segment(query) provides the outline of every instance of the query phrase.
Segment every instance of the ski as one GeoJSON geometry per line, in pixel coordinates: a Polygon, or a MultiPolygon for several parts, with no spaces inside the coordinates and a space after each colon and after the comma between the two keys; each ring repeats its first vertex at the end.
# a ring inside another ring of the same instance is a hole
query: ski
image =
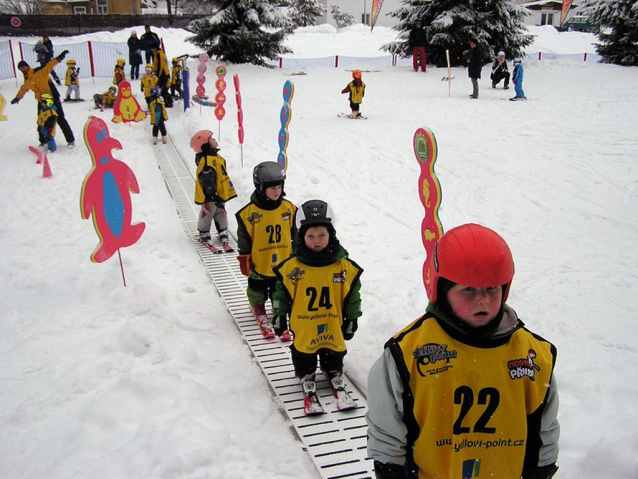
{"type": "Polygon", "coordinates": [[[343,113],[339,113],[337,116],[341,118],[346,118],[356,120],[367,120],[368,118],[368,117],[360,115],[353,117],[349,114],[343,113]]]}
{"type": "Polygon", "coordinates": [[[217,248],[211,243],[201,240],[197,235],[196,239],[199,243],[206,247],[214,254],[220,254],[224,251],[222,250],[217,248]]]}
{"type": "Polygon", "coordinates": [[[222,247],[224,252],[227,253],[231,253],[235,251],[233,247],[228,244],[222,243],[222,247]]]}
{"type": "Polygon", "coordinates": [[[304,416],[311,416],[324,414],[324,410],[316,394],[316,383],[313,381],[304,381],[302,384],[304,395],[304,416]]]}
{"type": "Polygon", "coordinates": [[[345,386],[345,382],[341,373],[330,380],[333,391],[336,403],[337,410],[342,411],[354,409],[358,406],[357,405],[353,398],[348,393],[345,386]]]}
{"type": "Polygon", "coordinates": [[[290,330],[286,330],[281,334],[280,339],[282,342],[292,341],[292,334],[290,330]]]}

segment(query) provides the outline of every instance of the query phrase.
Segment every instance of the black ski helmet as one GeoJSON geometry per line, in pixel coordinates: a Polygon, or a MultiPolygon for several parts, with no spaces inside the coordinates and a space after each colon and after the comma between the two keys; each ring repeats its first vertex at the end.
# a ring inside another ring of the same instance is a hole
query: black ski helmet
{"type": "Polygon", "coordinates": [[[277,162],[269,161],[261,163],[254,167],[253,172],[253,182],[255,187],[258,192],[264,195],[267,188],[280,185],[283,187],[286,177],[285,170],[277,162]]]}
{"type": "Polygon", "coordinates": [[[334,216],[331,207],[324,201],[315,199],[305,202],[298,210],[296,216],[296,223],[297,229],[301,232],[302,228],[305,229],[312,226],[324,225],[329,227],[329,230],[334,230],[333,223],[334,216]]]}

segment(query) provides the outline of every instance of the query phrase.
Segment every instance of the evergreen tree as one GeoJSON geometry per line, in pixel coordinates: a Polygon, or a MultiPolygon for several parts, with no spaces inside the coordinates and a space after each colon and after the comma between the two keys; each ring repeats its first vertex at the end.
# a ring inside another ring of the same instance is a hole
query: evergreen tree
{"type": "Polygon", "coordinates": [[[322,5],[318,0],[289,0],[290,8],[289,15],[290,19],[294,24],[295,26],[300,27],[311,26],[316,25],[317,17],[323,16],[327,10],[326,6],[322,5]]]}
{"type": "Polygon", "coordinates": [[[353,15],[349,13],[342,13],[338,5],[332,3],[330,6],[331,15],[336,23],[338,28],[343,28],[351,25],[355,23],[355,19],[353,15]]]}
{"type": "Polygon", "coordinates": [[[610,0],[602,2],[589,2],[586,9],[590,21],[603,27],[608,27],[597,34],[601,43],[596,45],[596,50],[602,57],[601,63],[611,63],[626,66],[638,66],[638,0],[610,0]]]}
{"type": "Polygon", "coordinates": [[[275,60],[282,54],[292,52],[282,44],[287,34],[292,29],[292,24],[285,14],[277,6],[279,2],[272,0],[208,0],[207,3],[217,10],[211,17],[193,21],[188,27],[195,35],[187,39],[206,51],[208,55],[222,61],[239,64],[244,63],[249,63],[261,66],[267,66],[266,59],[275,60]]]}
{"type": "Polygon", "coordinates": [[[426,45],[427,61],[441,67],[447,65],[446,50],[450,50],[450,61],[453,66],[465,65],[463,51],[469,50],[469,43],[472,38],[477,39],[485,63],[491,62],[500,50],[504,51],[508,59],[523,56],[523,49],[532,43],[532,36],[528,34],[522,19],[528,14],[523,7],[516,6],[509,0],[403,0],[404,6],[390,14],[400,20],[400,24],[393,28],[401,32],[399,41],[384,45],[381,49],[405,57],[412,56],[407,43],[410,31],[417,21],[421,21],[426,32],[426,45]]]}

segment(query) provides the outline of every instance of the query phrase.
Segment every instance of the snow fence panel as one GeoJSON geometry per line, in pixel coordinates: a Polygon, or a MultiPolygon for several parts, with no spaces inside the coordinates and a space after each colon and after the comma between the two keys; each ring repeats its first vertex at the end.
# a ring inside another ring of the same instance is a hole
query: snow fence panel
{"type": "Polygon", "coordinates": [[[0,43],[0,80],[3,80],[16,77],[12,63],[12,59],[10,41],[6,40],[1,42],[0,43]]]}
{"type": "MultiPolygon", "coordinates": [[[[91,68],[89,51],[87,42],[72,44],[54,44],[54,58],[65,50],[69,51],[64,60],[53,69],[64,84],[67,66],[66,61],[73,58],[76,62],[76,68],[80,67],[80,73],[79,78],[91,78],[91,68]]],[[[25,61],[33,68],[39,67],[37,56],[34,50],[35,43],[26,43],[20,42],[20,50],[22,58],[25,61]]]]}
{"type": "MultiPolygon", "coordinates": [[[[95,70],[94,75],[97,77],[112,77],[114,73],[114,68],[118,58],[123,58],[126,62],[125,72],[128,78],[130,72],[129,55],[128,46],[126,42],[91,42],[95,70]]],[[[144,71],[144,66],[142,63],[139,70],[144,71]]]]}

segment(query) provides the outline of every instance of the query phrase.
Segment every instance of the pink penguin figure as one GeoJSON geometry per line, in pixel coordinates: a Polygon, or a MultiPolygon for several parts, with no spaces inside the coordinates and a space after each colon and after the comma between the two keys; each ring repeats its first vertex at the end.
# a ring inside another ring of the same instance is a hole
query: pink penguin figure
{"type": "Polygon", "coordinates": [[[131,246],[138,241],[145,229],[145,223],[131,224],[132,208],[130,192],[139,193],[138,182],[133,172],[125,163],[114,158],[111,149],[122,149],[121,143],[109,135],[108,127],[102,119],[91,116],[87,122],[84,132],[84,139],[92,158],[93,166],[83,182],[81,197],[81,212],[83,220],[91,216],[100,242],[90,257],[93,262],[100,263],[110,258],[119,248],[131,246]]]}

